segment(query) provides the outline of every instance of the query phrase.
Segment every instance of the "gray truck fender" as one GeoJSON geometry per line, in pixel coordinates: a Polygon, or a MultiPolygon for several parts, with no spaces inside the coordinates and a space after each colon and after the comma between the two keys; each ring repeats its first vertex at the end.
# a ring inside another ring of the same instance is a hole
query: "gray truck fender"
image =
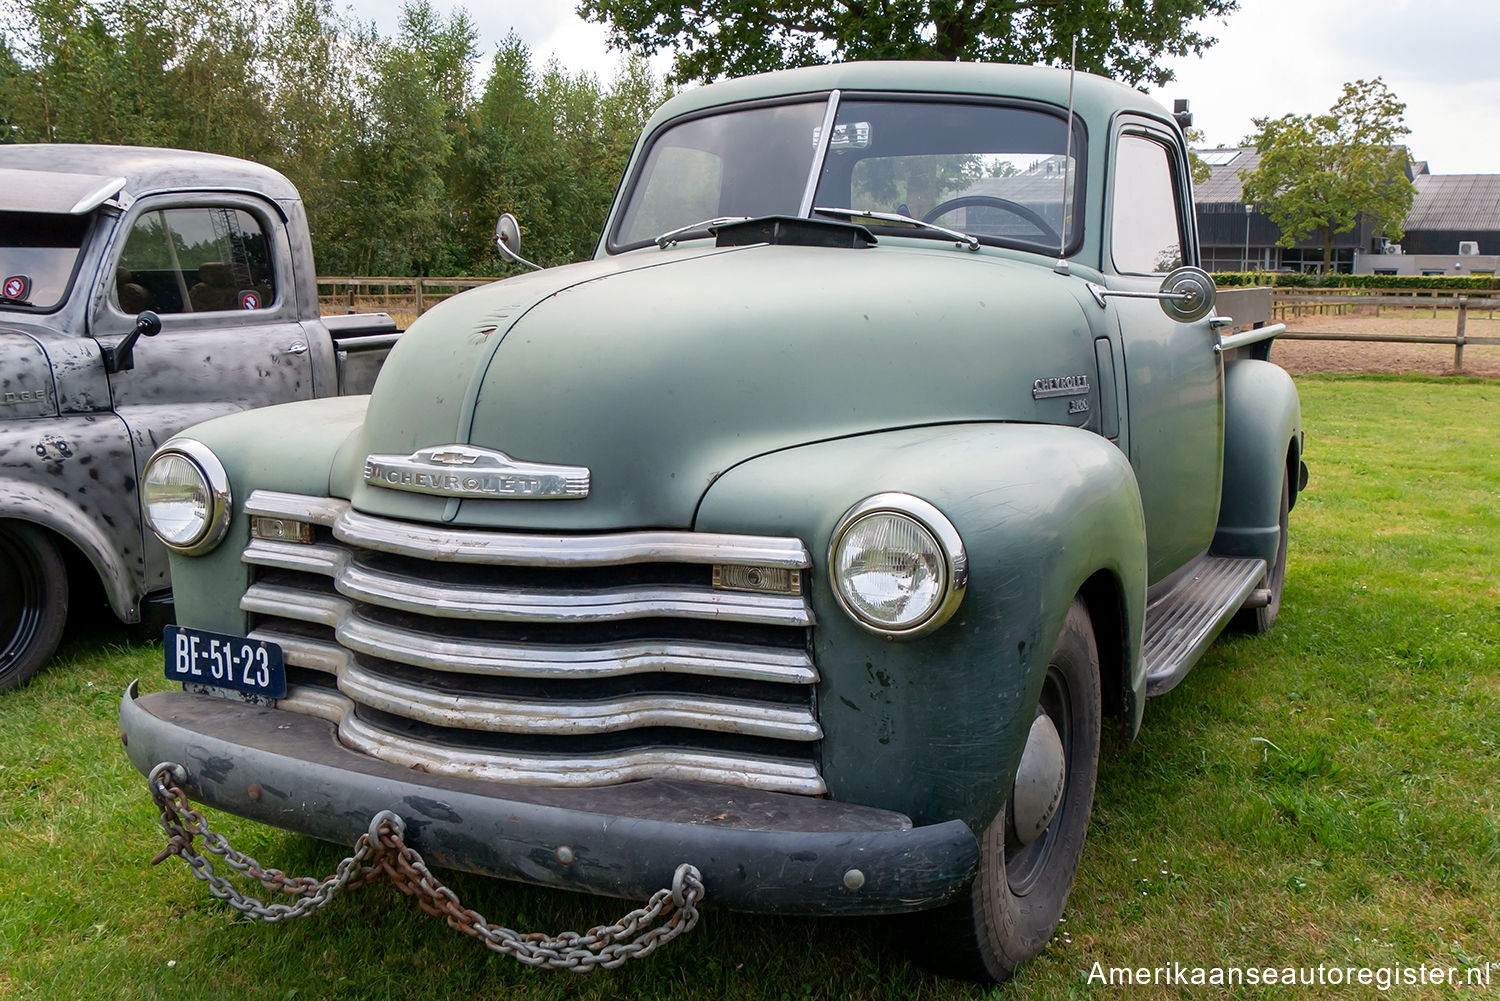
{"type": "Polygon", "coordinates": [[[812,563],[806,588],[817,620],[814,636],[823,773],[833,797],[901,811],[920,824],[960,818],[980,830],[1003,804],[1029,729],[1050,654],[1074,595],[1115,605],[1097,619],[1106,703],[1138,723],[1143,680],[1139,655],[1146,584],[1146,559],[1140,494],[1129,463],[1114,444],[1084,429],[1046,425],[983,423],[914,428],[833,440],[762,455],[730,469],[717,479],[700,502],[695,530],[797,537],[807,546],[812,563]],[[841,609],[831,589],[827,552],[835,525],[851,506],[872,495],[891,491],[911,494],[937,507],[959,532],[968,558],[969,586],[951,621],[921,637],[894,641],[858,625],[841,609]]]}
{"type": "Polygon", "coordinates": [[[1298,491],[1301,436],[1300,404],[1293,380],[1283,369],[1269,362],[1243,358],[1227,366],[1225,380],[1225,438],[1221,506],[1212,550],[1215,554],[1259,557],[1271,562],[1275,557],[1279,535],[1279,508],[1283,477],[1287,478],[1292,504],[1298,491]]]}
{"type": "Polygon", "coordinates": [[[14,519],[36,524],[60,536],[79,550],[97,572],[112,610],[122,621],[133,622],[139,619],[139,603],[142,593],[139,581],[122,559],[117,547],[95,521],[65,494],[58,490],[12,478],[0,478],[0,519],[14,519]]]}

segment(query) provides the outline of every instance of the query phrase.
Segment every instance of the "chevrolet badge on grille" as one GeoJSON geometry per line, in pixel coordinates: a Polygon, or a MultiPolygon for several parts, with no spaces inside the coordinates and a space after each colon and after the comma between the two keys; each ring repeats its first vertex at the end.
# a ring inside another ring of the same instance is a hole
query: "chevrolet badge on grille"
{"type": "Polygon", "coordinates": [[[589,496],[590,470],[586,467],[546,464],[514,459],[498,451],[462,445],[449,445],[419,450],[408,456],[370,454],[366,457],[364,480],[373,486],[451,497],[477,497],[501,499],[580,499],[589,496]]]}

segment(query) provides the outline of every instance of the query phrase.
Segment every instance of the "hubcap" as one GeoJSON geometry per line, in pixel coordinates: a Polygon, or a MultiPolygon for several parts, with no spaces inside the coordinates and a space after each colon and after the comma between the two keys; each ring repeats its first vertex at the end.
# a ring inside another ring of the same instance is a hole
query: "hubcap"
{"type": "Polygon", "coordinates": [[[1016,838],[1021,845],[1029,845],[1045,831],[1061,803],[1065,781],[1065,754],[1061,738],[1053,721],[1044,713],[1038,715],[1033,722],[1018,770],[1012,794],[1012,815],[1016,838]]]}

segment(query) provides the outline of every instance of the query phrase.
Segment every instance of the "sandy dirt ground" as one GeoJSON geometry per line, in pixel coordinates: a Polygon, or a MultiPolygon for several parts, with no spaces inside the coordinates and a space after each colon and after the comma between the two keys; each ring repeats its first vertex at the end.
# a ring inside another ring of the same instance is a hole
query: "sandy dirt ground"
{"type": "MultiPolygon", "coordinates": [[[[1477,376],[1500,378],[1500,346],[1465,346],[1463,371],[1455,374],[1453,345],[1309,341],[1277,339],[1270,358],[1294,374],[1333,373],[1410,373],[1477,376]]],[[[1335,315],[1292,317],[1287,320],[1288,332],[1349,333],[1454,337],[1456,327],[1456,312],[1442,309],[1434,319],[1430,310],[1384,310],[1381,315],[1335,315]]],[[[1469,316],[1466,325],[1467,337],[1500,337],[1500,312],[1492,321],[1485,312],[1469,316]]]]}

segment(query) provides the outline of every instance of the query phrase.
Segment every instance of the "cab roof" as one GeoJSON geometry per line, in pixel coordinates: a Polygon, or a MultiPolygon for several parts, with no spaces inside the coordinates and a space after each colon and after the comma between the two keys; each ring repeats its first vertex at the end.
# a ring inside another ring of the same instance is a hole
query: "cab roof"
{"type": "Polygon", "coordinates": [[[201,190],[237,190],[257,193],[276,200],[298,200],[297,190],[279,171],[245,160],[202,152],[158,148],[59,144],[0,144],[0,211],[85,214],[123,192],[133,198],[155,193],[201,190]]]}
{"type": "Polygon", "coordinates": [[[695,88],[682,93],[665,103],[648,123],[647,132],[668,119],[720,105],[802,94],[814,95],[832,90],[974,95],[1035,100],[1066,108],[1069,100],[1070,76],[1074,76],[1073,104],[1080,119],[1101,122],[1121,111],[1134,111],[1171,122],[1172,118],[1165,108],[1142,92],[1101,76],[1042,66],[924,61],[873,61],[824,65],[758,74],[695,88]]]}

